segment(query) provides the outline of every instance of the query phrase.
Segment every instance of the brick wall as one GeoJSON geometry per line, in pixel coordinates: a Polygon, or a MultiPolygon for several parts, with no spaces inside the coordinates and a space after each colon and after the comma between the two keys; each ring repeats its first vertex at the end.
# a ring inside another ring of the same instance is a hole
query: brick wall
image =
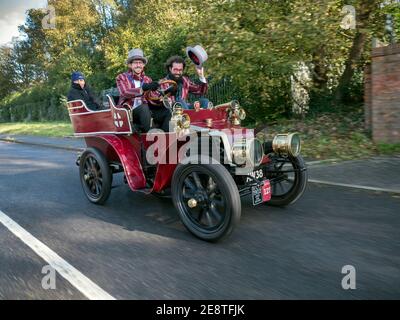
{"type": "Polygon", "coordinates": [[[367,130],[371,130],[374,142],[396,143],[400,143],[400,44],[395,44],[389,46],[374,48],[372,52],[372,59],[371,66],[366,66],[365,81],[365,125],[367,130]]]}

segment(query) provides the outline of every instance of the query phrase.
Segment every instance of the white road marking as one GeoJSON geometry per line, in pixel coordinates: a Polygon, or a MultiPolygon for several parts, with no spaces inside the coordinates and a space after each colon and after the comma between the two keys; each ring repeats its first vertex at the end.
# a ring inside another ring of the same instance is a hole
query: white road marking
{"type": "Polygon", "coordinates": [[[309,166],[320,165],[331,164],[336,163],[342,161],[339,159],[334,158],[332,159],[327,159],[323,160],[311,161],[306,162],[306,165],[309,166]]]}
{"type": "Polygon", "coordinates": [[[308,179],[308,182],[312,183],[316,183],[328,185],[346,187],[360,189],[374,191],[382,192],[395,193],[400,194],[400,190],[375,187],[366,186],[351,184],[339,183],[321,180],[312,179],[308,179]]]}
{"type": "Polygon", "coordinates": [[[71,146],[61,146],[52,144],[44,143],[37,143],[28,141],[16,140],[13,138],[7,138],[9,137],[4,138],[0,137],[0,141],[3,141],[7,143],[13,143],[31,146],[36,146],[49,148],[65,150],[72,151],[80,152],[84,150],[84,148],[80,148],[71,146]]]}
{"type": "Polygon", "coordinates": [[[106,292],[88,278],[78,270],[71,265],[43,243],[37,239],[8,216],[0,210],[0,222],[16,236],[19,238],[37,254],[44,260],[72,285],[90,300],[116,300],[115,298],[106,292]]]}

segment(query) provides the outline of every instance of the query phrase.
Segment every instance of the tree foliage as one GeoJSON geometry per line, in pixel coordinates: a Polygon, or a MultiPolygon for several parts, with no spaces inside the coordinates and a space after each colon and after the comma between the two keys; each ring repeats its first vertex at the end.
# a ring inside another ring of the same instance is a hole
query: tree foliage
{"type": "Polygon", "coordinates": [[[38,9],[28,10],[24,26],[20,26],[22,37],[10,47],[0,47],[0,107],[24,109],[30,98],[36,100],[32,94],[46,98],[48,108],[53,108],[68,88],[70,73],[75,70],[80,70],[86,75],[90,84],[98,91],[115,86],[115,76],[126,69],[125,61],[129,50],[135,47],[141,47],[149,59],[146,72],[155,79],[165,76],[164,63],[169,56],[176,54],[184,55],[184,48],[189,45],[201,44],[210,56],[205,66],[207,75],[211,76],[211,84],[228,83],[236,98],[240,98],[252,121],[259,123],[290,115],[293,103],[291,93],[292,83],[298,64],[304,65],[309,69],[312,80],[309,92],[311,98],[310,111],[317,108],[328,97],[336,97],[340,101],[347,99],[360,100],[364,65],[368,62],[372,36],[385,41],[385,16],[388,12],[393,16],[398,37],[400,37],[400,9],[398,1],[384,1],[338,0],[193,0],[188,2],[181,0],[49,0],[47,4],[54,6],[56,14],[56,29],[43,29],[42,21],[46,13],[38,9]],[[342,10],[345,5],[354,6],[356,14],[355,29],[343,29],[342,24],[344,17],[342,10]],[[42,96],[39,91],[47,92],[42,96]]]}

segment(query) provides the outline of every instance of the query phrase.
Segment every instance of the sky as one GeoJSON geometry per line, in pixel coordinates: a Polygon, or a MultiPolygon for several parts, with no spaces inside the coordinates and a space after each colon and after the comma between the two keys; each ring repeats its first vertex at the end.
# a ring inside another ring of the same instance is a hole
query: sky
{"type": "Polygon", "coordinates": [[[0,45],[3,45],[11,41],[13,37],[19,35],[18,28],[19,25],[24,24],[26,16],[25,14],[28,9],[35,8],[45,8],[48,0],[0,0],[0,45]]]}

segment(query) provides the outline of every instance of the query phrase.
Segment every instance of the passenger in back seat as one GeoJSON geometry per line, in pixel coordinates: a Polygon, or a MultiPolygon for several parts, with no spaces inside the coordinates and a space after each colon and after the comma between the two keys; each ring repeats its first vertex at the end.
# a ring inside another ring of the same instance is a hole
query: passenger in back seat
{"type": "Polygon", "coordinates": [[[67,97],[68,101],[83,100],[88,108],[93,111],[104,109],[99,101],[99,100],[94,94],[91,89],[86,83],[84,76],[81,72],[73,72],[71,76],[71,81],[72,81],[70,90],[67,97]]]}

